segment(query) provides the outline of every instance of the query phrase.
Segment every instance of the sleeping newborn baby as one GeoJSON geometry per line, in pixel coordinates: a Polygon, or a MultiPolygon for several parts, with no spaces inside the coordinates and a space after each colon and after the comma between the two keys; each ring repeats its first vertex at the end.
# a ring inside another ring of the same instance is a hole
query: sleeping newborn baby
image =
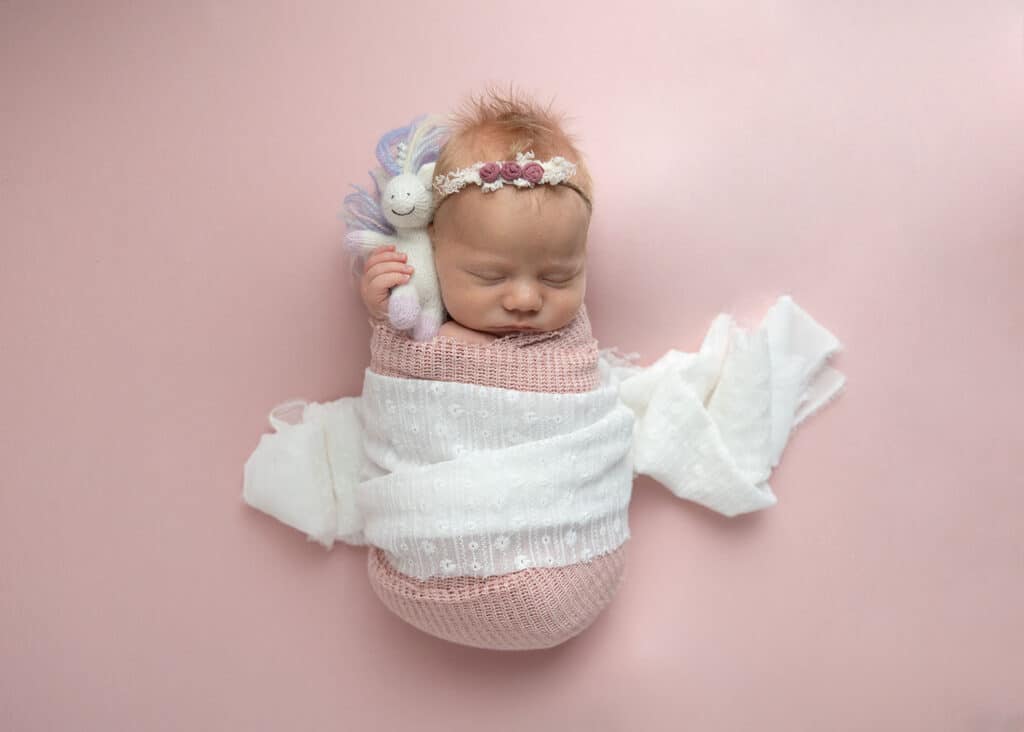
{"type": "Polygon", "coordinates": [[[624,576],[629,504],[634,476],[649,475],[676,495],[730,517],[777,503],[768,481],[794,427],[835,396],[844,376],[827,365],[840,343],[789,298],[781,296],[754,331],[743,330],[725,313],[716,317],[697,353],[672,350],[644,368],[597,348],[584,305],[592,184],[582,158],[556,117],[529,101],[491,96],[455,118],[446,142],[423,145],[423,125],[389,132],[378,147],[377,197],[360,190],[351,209],[357,243],[375,246],[360,272],[361,293],[372,323],[370,367],[365,370],[362,393],[325,403],[288,402],[270,411],[275,434],[264,434],[245,466],[243,500],[330,548],[336,540],[368,548],[368,576],[383,605],[414,627],[450,642],[496,650],[542,649],[560,644],[590,626],[612,599],[624,576]],[[404,197],[434,214],[428,229],[434,255],[415,249],[416,270],[396,246],[377,246],[384,240],[425,242],[420,227],[407,241],[395,222],[381,222],[380,190],[407,173],[434,186],[411,181],[404,197]],[[442,323],[435,284],[450,319],[442,323]],[[407,305],[425,304],[413,319],[407,305]],[[412,322],[411,333],[392,326],[412,322]]]}
{"type": "MultiPolygon", "coordinates": [[[[556,120],[533,107],[508,101],[481,105],[459,118],[435,168],[437,210],[429,229],[444,308],[450,317],[432,343],[419,344],[395,332],[387,325],[389,291],[416,273],[394,246],[379,247],[367,260],[360,290],[374,324],[370,370],[389,376],[463,382],[501,388],[552,393],[576,393],[595,389],[600,381],[597,350],[583,304],[586,287],[586,243],[591,211],[590,181],[580,155],[556,120]],[[479,184],[460,185],[465,172],[481,161],[479,184]],[[552,171],[557,182],[542,185],[544,168],[552,171]],[[532,176],[537,185],[521,185],[532,176]]],[[[543,648],[563,642],[588,626],[611,599],[624,573],[624,544],[598,557],[560,567],[532,567],[484,578],[467,576],[418,579],[399,573],[382,549],[371,548],[368,571],[376,593],[393,612],[426,632],[458,643],[501,649],[543,648]]]]}

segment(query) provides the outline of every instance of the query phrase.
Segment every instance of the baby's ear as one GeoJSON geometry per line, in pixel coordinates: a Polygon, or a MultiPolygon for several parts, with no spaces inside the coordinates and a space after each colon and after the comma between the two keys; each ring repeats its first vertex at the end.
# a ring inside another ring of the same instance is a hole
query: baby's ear
{"type": "Polygon", "coordinates": [[[433,179],[433,174],[436,164],[432,162],[422,165],[417,174],[417,176],[420,181],[428,191],[432,191],[433,179]]]}

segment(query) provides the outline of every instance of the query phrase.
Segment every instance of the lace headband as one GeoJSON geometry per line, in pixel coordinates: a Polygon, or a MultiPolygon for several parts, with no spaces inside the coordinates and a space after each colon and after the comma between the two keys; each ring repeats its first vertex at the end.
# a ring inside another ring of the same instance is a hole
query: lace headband
{"type": "Polygon", "coordinates": [[[455,170],[435,177],[433,187],[439,197],[438,205],[446,197],[471,184],[480,186],[484,193],[497,190],[507,184],[522,188],[531,188],[537,185],[565,185],[575,190],[584,200],[589,210],[592,208],[590,198],[577,186],[567,180],[577,173],[577,165],[560,156],[556,156],[546,161],[536,161],[533,151],[517,153],[515,161],[500,161],[478,162],[468,167],[455,170]]]}

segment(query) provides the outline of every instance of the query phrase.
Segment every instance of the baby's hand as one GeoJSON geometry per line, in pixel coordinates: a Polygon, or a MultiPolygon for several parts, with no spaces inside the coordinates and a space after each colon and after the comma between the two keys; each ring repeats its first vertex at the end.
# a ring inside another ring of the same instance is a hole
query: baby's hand
{"type": "Polygon", "coordinates": [[[408,282],[413,271],[412,267],[406,264],[406,254],[395,251],[395,245],[386,245],[377,248],[366,261],[360,285],[362,299],[371,317],[375,320],[386,320],[388,313],[387,304],[391,288],[408,282]]]}

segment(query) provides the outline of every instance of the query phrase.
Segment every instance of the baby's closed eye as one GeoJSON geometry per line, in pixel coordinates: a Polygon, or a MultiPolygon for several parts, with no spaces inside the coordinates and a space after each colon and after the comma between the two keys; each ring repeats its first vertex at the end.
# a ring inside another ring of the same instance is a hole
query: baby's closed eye
{"type": "Polygon", "coordinates": [[[502,281],[505,279],[505,275],[499,272],[487,272],[467,271],[468,273],[480,281],[487,283],[497,283],[502,281]]]}
{"type": "Polygon", "coordinates": [[[553,273],[551,274],[546,274],[541,276],[541,280],[546,283],[557,286],[558,285],[564,285],[569,283],[576,279],[578,273],[553,273]]]}

